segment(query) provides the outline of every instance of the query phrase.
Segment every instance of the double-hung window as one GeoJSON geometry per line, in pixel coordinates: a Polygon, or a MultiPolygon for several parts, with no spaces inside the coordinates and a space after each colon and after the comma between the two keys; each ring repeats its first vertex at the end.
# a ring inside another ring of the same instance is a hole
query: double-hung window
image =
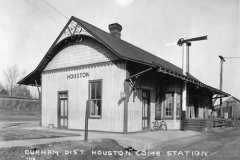
{"type": "Polygon", "coordinates": [[[176,117],[179,118],[180,118],[181,114],[181,94],[177,93],[176,94],[176,117]]]}
{"type": "Polygon", "coordinates": [[[155,110],[156,118],[158,118],[158,119],[162,116],[164,117],[162,118],[172,119],[174,118],[179,119],[181,116],[181,94],[176,92],[166,92],[162,97],[161,104],[156,105],[155,110]],[[163,113],[161,116],[161,111],[163,111],[163,113]]]}
{"type": "Polygon", "coordinates": [[[101,118],[102,110],[102,81],[100,80],[96,80],[94,81],[90,81],[89,84],[89,93],[90,107],[89,112],[90,110],[90,118],[101,118]]]}
{"type": "Polygon", "coordinates": [[[173,117],[173,113],[174,101],[174,93],[166,93],[165,96],[165,117],[173,117]]]}

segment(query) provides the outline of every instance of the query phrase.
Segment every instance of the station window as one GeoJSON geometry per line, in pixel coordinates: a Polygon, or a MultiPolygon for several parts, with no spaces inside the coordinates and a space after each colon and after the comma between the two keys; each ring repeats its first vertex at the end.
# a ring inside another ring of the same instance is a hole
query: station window
{"type": "Polygon", "coordinates": [[[98,80],[94,81],[90,81],[89,84],[89,92],[90,108],[90,118],[101,118],[102,108],[102,82],[101,80],[98,80]]]}
{"type": "MultiPolygon", "coordinates": [[[[163,116],[164,118],[168,118],[173,119],[171,118],[176,117],[178,120],[181,116],[181,94],[179,93],[170,92],[165,94],[161,103],[162,105],[161,104],[163,111],[163,116]],[[173,111],[177,110],[176,111],[176,112],[173,111]],[[176,115],[173,114],[176,113],[176,115]]],[[[158,107],[156,107],[156,117],[161,117],[160,106],[158,107]]]]}
{"type": "Polygon", "coordinates": [[[176,117],[179,118],[180,118],[181,114],[181,94],[177,93],[176,94],[176,117]]]}
{"type": "Polygon", "coordinates": [[[166,107],[164,107],[165,113],[165,117],[173,117],[173,113],[174,101],[174,93],[166,93],[165,96],[164,106],[166,107]]]}

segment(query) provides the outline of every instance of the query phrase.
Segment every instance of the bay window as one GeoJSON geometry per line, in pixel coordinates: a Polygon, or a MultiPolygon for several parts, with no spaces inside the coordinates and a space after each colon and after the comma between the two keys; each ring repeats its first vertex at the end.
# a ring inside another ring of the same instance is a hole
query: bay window
{"type": "Polygon", "coordinates": [[[181,116],[181,94],[177,93],[176,94],[176,118],[180,118],[181,116]]]}
{"type": "Polygon", "coordinates": [[[160,102],[156,105],[155,110],[155,118],[160,119],[161,119],[161,117],[168,119],[179,119],[181,116],[181,94],[176,92],[166,92],[162,97],[160,102]]]}
{"type": "Polygon", "coordinates": [[[164,108],[165,112],[163,113],[165,113],[165,117],[173,117],[173,113],[174,101],[174,93],[166,93],[165,96],[165,107],[164,108]]]}

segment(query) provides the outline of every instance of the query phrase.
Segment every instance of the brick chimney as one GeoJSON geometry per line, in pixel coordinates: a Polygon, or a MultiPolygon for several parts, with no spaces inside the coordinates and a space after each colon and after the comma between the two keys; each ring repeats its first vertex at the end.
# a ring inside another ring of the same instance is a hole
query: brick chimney
{"type": "Polygon", "coordinates": [[[114,24],[109,24],[109,28],[108,26],[110,32],[110,36],[111,35],[119,39],[121,39],[121,35],[122,27],[121,25],[117,23],[112,23],[114,24]]]}

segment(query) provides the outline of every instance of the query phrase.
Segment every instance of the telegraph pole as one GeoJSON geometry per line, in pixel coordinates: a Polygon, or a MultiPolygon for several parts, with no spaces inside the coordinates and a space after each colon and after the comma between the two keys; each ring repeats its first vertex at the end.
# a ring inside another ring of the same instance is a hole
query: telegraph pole
{"type": "MultiPolygon", "coordinates": [[[[183,38],[179,39],[177,43],[178,45],[183,47],[182,67],[183,71],[183,75],[188,76],[189,74],[189,47],[191,46],[191,42],[195,41],[206,40],[207,40],[207,36],[201,36],[203,37],[198,37],[189,39],[185,39],[183,38]]],[[[188,102],[187,91],[187,81],[184,81],[182,89],[182,111],[181,116],[182,114],[181,123],[181,130],[184,131],[185,131],[186,127],[186,113],[188,102]]]]}
{"type": "MultiPolygon", "coordinates": [[[[219,55],[220,61],[220,87],[219,87],[222,92],[223,75],[223,62],[225,62],[225,60],[223,56],[219,55]]],[[[223,118],[222,102],[222,97],[220,97],[220,117],[223,118]]]]}
{"type": "MultiPolygon", "coordinates": [[[[183,75],[188,76],[189,72],[189,48],[191,45],[191,43],[189,42],[183,44],[183,50],[182,63],[183,75]]],[[[182,116],[186,118],[186,113],[188,101],[187,100],[188,97],[186,96],[188,95],[187,90],[187,81],[185,81],[183,82],[182,93],[182,116]]]]}
{"type": "MultiPolygon", "coordinates": [[[[225,62],[225,59],[239,59],[240,57],[224,57],[220,55],[219,54],[220,62],[220,87],[219,87],[222,92],[223,77],[223,62],[225,62]]],[[[220,117],[223,118],[224,117],[223,114],[222,103],[222,99],[220,96],[220,117]]]]}

